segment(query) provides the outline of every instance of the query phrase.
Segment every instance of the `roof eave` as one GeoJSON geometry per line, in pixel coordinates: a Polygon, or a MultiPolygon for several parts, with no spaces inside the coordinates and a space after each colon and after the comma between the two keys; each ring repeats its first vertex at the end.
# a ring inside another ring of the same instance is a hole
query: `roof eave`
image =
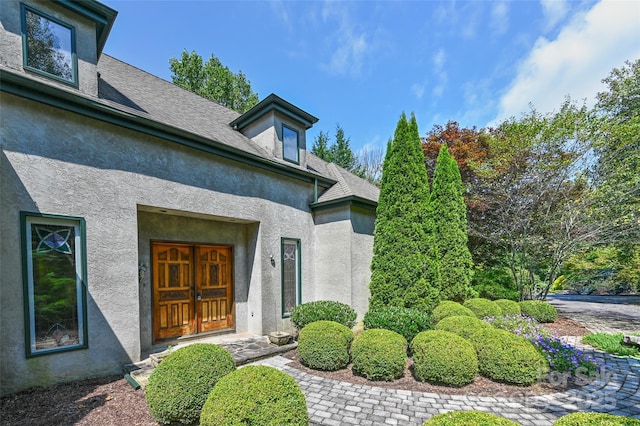
{"type": "Polygon", "coordinates": [[[304,125],[306,130],[311,128],[319,119],[272,93],[252,108],[234,120],[229,124],[235,129],[242,129],[254,122],[256,120],[273,110],[277,111],[298,122],[304,125]]]}
{"type": "Polygon", "coordinates": [[[322,185],[331,186],[335,184],[335,180],[307,171],[291,167],[247,152],[227,145],[213,139],[209,139],[172,126],[142,117],[66,90],[61,89],[8,70],[0,68],[0,91],[8,93],[85,116],[150,135],[217,155],[229,159],[310,183],[318,183],[322,185]]]}
{"type": "Polygon", "coordinates": [[[311,210],[315,212],[329,209],[345,207],[356,207],[375,212],[378,204],[376,201],[353,195],[349,196],[327,201],[310,203],[311,210]]]}
{"type": "Polygon", "coordinates": [[[73,0],[52,0],[55,2],[77,13],[94,22],[96,26],[97,57],[99,58],[105,45],[110,32],[118,13],[117,11],[97,1],[93,0],[71,1],[73,0]]]}

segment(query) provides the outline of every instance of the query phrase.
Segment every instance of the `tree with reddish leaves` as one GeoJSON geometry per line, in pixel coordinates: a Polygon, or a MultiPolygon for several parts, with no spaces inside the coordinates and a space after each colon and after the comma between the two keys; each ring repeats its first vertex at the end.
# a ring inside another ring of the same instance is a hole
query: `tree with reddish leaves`
{"type": "Polygon", "coordinates": [[[421,138],[422,146],[428,173],[430,178],[433,178],[437,158],[442,145],[446,144],[450,154],[456,161],[462,177],[463,184],[470,185],[478,178],[471,167],[475,164],[482,163],[487,157],[489,153],[488,132],[483,129],[478,130],[475,126],[471,128],[461,128],[458,122],[454,121],[448,121],[444,127],[440,125],[434,125],[431,131],[429,131],[426,137],[421,138]]]}

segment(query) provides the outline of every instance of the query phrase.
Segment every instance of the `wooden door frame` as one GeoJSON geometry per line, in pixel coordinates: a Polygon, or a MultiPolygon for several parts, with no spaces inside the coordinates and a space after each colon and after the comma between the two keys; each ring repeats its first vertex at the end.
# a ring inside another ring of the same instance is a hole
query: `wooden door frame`
{"type": "MultiPolygon", "coordinates": [[[[216,331],[203,333],[203,334],[233,332],[236,326],[235,282],[235,244],[208,243],[200,242],[163,240],[161,239],[151,239],[150,241],[150,276],[151,307],[150,311],[151,319],[152,342],[168,339],[156,339],[156,325],[159,320],[155,314],[156,305],[155,294],[155,276],[156,272],[154,266],[154,245],[169,245],[189,247],[191,251],[193,260],[192,265],[192,277],[193,281],[192,285],[193,311],[193,315],[194,328],[198,327],[198,306],[196,298],[196,247],[220,247],[229,248],[231,259],[229,263],[230,271],[230,283],[231,291],[229,316],[231,314],[231,325],[227,328],[216,331]]],[[[194,334],[200,334],[197,329],[194,334]]],[[[176,339],[182,336],[175,336],[176,339]]]]}

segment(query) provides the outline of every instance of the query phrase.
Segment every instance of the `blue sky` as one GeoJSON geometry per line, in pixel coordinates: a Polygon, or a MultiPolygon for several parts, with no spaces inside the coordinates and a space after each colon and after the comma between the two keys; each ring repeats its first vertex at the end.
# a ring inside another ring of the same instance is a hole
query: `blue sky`
{"type": "Polygon", "coordinates": [[[253,1],[204,1],[102,0],[119,13],[104,52],[162,78],[170,80],[169,57],[179,57],[183,49],[194,50],[206,59],[213,53],[234,72],[242,70],[261,99],[273,92],[320,119],[307,135],[309,145],[321,129],[333,137],[336,124],[342,125],[354,151],[366,146],[385,146],[402,112],[415,112],[422,136],[435,125],[454,120],[465,126],[485,127],[512,116],[519,116],[533,104],[541,113],[557,109],[567,94],[592,106],[595,94],[606,87],[600,82],[613,68],[640,57],[640,0],[584,1],[545,0],[535,1],[253,1]]]}

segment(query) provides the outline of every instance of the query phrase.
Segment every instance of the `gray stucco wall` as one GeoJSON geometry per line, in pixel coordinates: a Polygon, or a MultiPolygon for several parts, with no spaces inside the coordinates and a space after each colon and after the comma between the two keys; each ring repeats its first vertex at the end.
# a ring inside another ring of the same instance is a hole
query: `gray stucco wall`
{"type": "Polygon", "coordinates": [[[373,246],[373,233],[375,221],[375,216],[374,212],[347,206],[323,210],[315,213],[316,263],[316,279],[317,285],[316,300],[333,300],[348,304],[357,311],[360,320],[368,309],[370,270],[373,246]]]}
{"type": "Polygon", "coordinates": [[[149,283],[138,284],[138,264],[149,261],[148,241],[154,238],[185,241],[232,243],[236,251],[235,288],[237,300],[237,331],[260,333],[289,328],[290,322],[280,316],[280,242],[282,237],[301,239],[302,253],[303,300],[316,300],[316,282],[325,282],[322,277],[316,278],[314,222],[308,206],[313,196],[313,185],[185,147],[3,93],[1,118],[0,247],[1,261],[0,332],[2,336],[0,372],[3,394],[37,385],[120,372],[122,364],[137,360],[150,343],[149,283]],[[84,217],[87,228],[87,265],[89,349],[25,359],[19,211],[27,211],[84,217]],[[275,266],[269,261],[273,255],[275,266]]]}

